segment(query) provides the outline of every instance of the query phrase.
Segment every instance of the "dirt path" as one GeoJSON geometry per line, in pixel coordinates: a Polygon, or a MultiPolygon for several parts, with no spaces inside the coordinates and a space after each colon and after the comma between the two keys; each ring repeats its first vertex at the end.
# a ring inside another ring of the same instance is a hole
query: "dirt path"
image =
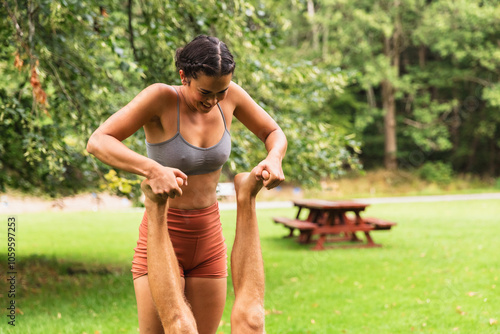
{"type": "MultiPolygon", "coordinates": [[[[407,203],[430,202],[448,201],[481,200],[497,199],[500,200],[500,193],[485,193],[481,194],[468,194],[446,195],[424,196],[414,196],[392,197],[368,198],[357,198],[353,200],[370,204],[395,203],[407,203]]],[[[257,202],[256,205],[257,209],[284,208],[294,207],[292,201],[267,201],[265,202],[257,202]]],[[[236,209],[236,203],[221,203],[220,206],[221,210],[225,210],[236,209]]]]}
{"type": "Polygon", "coordinates": [[[392,203],[408,203],[427,202],[450,201],[460,201],[477,200],[481,200],[500,199],[500,193],[483,193],[479,194],[466,194],[444,195],[422,196],[415,196],[393,197],[367,198],[357,199],[357,201],[364,202],[371,204],[392,203]]]}
{"type": "MultiPolygon", "coordinates": [[[[131,202],[127,199],[106,194],[87,194],[70,197],[58,200],[45,200],[34,197],[16,197],[3,194],[0,197],[0,214],[14,214],[40,212],[65,212],[88,211],[115,210],[142,210],[137,208],[133,208],[131,202]]],[[[409,203],[426,202],[449,201],[479,200],[496,199],[500,200],[500,193],[484,193],[482,194],[469,194],[447,195],[425,196],[388,197],[370,198],[359,198],[354,200],[371,204],[392,203],[409,203]]],[[[293,207],[292,201],[261,201],[257,203],[257,208],[263,209],[276,208],[284,208],[293,207]]],[[[231,210],[237,208],[234,199],[227,201],[222,201],[219,205],[221,210],[231,210]]]]}
{"type": "Polygon", "coordinates": [[[5,194],[0,194],[0,214],[14,214],[40,212],[58,212],[67,211],[71,212],[80,211],[118,210],[132,208],[132,204],[128,199],[106,194],[84,194],[56,200],[45,200],[35,197],[22,197],[12,196],[5,194]]]}

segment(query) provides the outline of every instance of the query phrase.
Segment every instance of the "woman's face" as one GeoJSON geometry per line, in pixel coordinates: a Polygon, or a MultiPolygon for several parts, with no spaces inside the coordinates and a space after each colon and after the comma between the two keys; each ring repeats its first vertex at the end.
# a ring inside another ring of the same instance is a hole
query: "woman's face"
{"type": "Polygon", "coordinates": [[[218,77],[211,77],[204,74],[198,74],[196,79],[192,78],[188,81],[181,69],[180,73],[184,88],[186,99],[191,108],[201,112],[208,113],[215,105],[226,97],[228,88],[232,78],[232,74],[218,77]]]}

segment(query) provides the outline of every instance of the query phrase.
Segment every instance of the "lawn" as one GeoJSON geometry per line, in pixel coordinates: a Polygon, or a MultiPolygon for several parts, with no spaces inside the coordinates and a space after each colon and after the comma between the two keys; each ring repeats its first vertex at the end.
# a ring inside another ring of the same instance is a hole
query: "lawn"
{"type": "MultiPolygon", "coordinates": [[[[294,209],[259,210],[259,220],[266,275],[266,333],[403,333],[418,332],[441,333],[500,333],[500,234],[500,200],[482,201],[390,204],[379,204],[369,207],[367,214],[399,222],[398,226],[390,231],[373,232],[375,242],[383,244],[383,248],[361,249],[338,249],[316,252],[283,237],[288,231],[272,222],[271,217],[275,215],[294,216],[294,209]]],[[[0,325],[0,333],[102,333],[137,333],[137,318],[130,266],[142,212],[119,212],[45,213],[17,215],[17,261],[16,304],[19,308],[15,328],[7,325],[8,283],[5,278],[7,267],[6,245],[7,217],[1,215],[0,248],[0,298],[3,310],[0,325]]],[[[235,211],[222,211],[221,216],[229,249],[234,238],[235,211]]],[[[234,297],[229,278],[228,301],[218,333],[230,333],[229,316],[234,297]]]]}

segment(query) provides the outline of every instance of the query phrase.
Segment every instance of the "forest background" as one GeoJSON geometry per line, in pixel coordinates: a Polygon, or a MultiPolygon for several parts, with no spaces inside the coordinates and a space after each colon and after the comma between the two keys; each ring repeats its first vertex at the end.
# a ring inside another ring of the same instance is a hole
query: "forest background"
{"type": "MultiPolygon", "coordinates": [[[[122,107],[144,88],[155,82],[180,84],[174,64],[175,50],[200,34],[215,35],[227,43],[237,62],[234,79],[278,122],[288,137],[289,147],[283,166],[288,182],[304,186],[318,184],[319,180],[337,178],[356,170],[382,168],[389,170],[423,171],[437,180],[444,180],[456,174],[469,174],[496,179],[500,173],[500,2],[484,0],[332,0],[192,1],[0,0],[0,192],[13,189],[57,197],[104,187],[129,197],[138,197],[137,177],[105,166],[87,153],[85,147],[90,134],[107,118],[122,107]]],[[[239,123],[235,122],[232,128],[233,148],[229,162],[223,167],[226,179],[238,172],[247,171],[265,157],[264,145],[239,123]]],[[[131,148],[145,155],[144,135],[142,130],[124,142],[131,148]]]]}

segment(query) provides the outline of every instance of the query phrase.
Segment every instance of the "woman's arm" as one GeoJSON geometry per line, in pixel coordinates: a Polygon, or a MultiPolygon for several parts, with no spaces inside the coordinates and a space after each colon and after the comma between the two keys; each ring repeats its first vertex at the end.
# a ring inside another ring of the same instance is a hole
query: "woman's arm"
{"type": "Polygon", "coordinates": [[[265,111],[251,98],[247,92],[234,83],[232,92],[234,101],[237,101],[234,112],[234,116],[240,121],[260,139],[264,142],[268,155],[263,161],[259,163],[256,169],[256,177],[262,179],[262,171],[266,169],[269,173],[269,178],[264,181],[264,187],[271,189],[279,185],[285,179],[282,167],[282,161],[285,155],[287,147],[287,140],[285,135],[277,123],[271,118],[269,114],[265,111]]]}
{"type": "Polygon", "coordinates": [[[176,177],[180,177],[186,182],[187,176],[179,170],[165,167],[146,157],[133,151],[124,145],[122,141],[130,136],[155,117],[159,117],[165,105],[176,101],[176,96],[172,97],[173,91],[165,84],[154,84],[145,89],[123,108],[114,114],[91,135],[87,145],[87,151],[106,164],[139,175],[144,176],[150,180],[150,184],[155,194],[173,194],[180,195],[182,192],[176,182],[176,177]]]}

